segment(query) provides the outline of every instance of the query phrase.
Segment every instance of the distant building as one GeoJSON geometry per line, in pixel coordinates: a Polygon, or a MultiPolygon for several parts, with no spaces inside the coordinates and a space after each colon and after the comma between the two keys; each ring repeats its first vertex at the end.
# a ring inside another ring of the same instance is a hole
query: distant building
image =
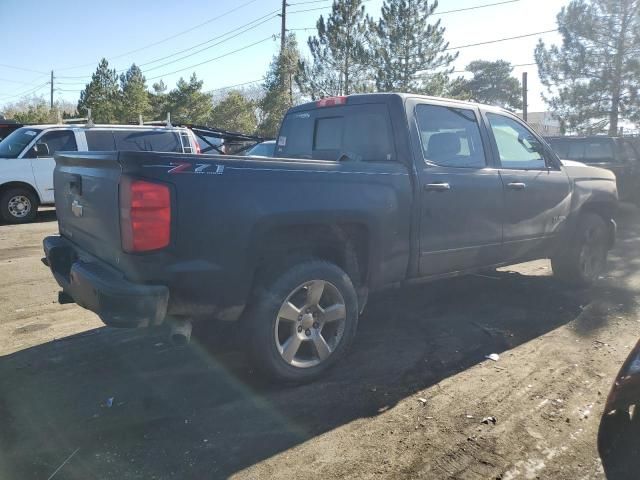
{"type": "MultiPolygon", "coordinates": [[[[537,131],[541,136],[553,136],[561,134],[560,127],[560,121],[554,118],[550,112],[528,112],[527,123],[537,131]]],[[[516,114],[522,118],[522,113],[516,114]]]]}

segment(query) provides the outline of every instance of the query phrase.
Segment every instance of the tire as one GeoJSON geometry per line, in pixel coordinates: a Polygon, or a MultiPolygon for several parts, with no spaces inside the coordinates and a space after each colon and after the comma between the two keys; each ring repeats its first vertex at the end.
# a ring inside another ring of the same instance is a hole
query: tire
{"type": "Polygon", "coordinates": [[[255,293],[254,301],[243,318],[242,327],[248,335],[248,352],[256,368],[275,380],[288,383],[302,383],[314,380],[339,360],[348,348],[355,335],[358,319],[358,303],[356,291],[350,277],[336,265],[321,260],[309,260],[292,266],[270,280],[265,280],[255,293]]]}
{"type": "Polygon", "coordinates": [[[565,282],[575,286],[584,287],[591,286],[605,270],[608,247],[608,232],[604,220],[598,215],[591,213],[584,213],[578,220],[578,224],[571,243],[563,253],[551,259],[552,269],[555,276],[565,282]]]}
{"type": "Polygon", "coordinates": [[[1,214],[4,221],[13,224],[31,223],[36,217],[39,204],[37,196],[32,192],[24,188],[11,188],[2,194],[0,201],[1,214]]]}

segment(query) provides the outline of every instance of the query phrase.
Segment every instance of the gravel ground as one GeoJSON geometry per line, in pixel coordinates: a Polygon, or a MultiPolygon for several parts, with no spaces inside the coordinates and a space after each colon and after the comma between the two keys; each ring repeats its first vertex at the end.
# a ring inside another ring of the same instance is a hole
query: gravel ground
{"type": "Polygon", "coordinates": [[[279,387],[268,384],[250,369],[230,326],[202,327],[189,347],[172,347],[161,332],[116,330],[104,328],[96,316],[74,305],[57,305],[57,286],[41,261],[41,238],[58,230],[53,211],[44,212],[38,224],[0,227],[0,479],[53,479],[206,478],[296,478],[577,479],[606,478],[618,478],[632,467],[600,461],[596,442],[604,402],[614,376],[640,334],[637,299],[640,291],[640,212],[627,206],[619,219],[619,241],[611,255],[610,272],[591,290],[570,290],[552,279],[548,261],[533,262],[481,275],[440,281],[401,291],[387,292],[372,298],[360,322],[359,333],[351,353],[322,380],[302,387],[279,387]],[[497,363],[484,357],[493,352],[501,356],[497,363]],[[480,423],[491,415],[497,423],[480,423]]]}

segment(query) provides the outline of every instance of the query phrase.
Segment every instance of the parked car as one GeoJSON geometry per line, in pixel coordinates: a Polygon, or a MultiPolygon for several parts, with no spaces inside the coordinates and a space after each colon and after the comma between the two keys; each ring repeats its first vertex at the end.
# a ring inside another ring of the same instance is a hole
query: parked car
{"type": "Polygon", "coordinates": [[[15,130],[0,143],[0,213],[5,221],[11,223],[24,223],[32,221],[36,217],[38,205],[54,204],[53,171],[55,166],[54,155],[57,151],[112,151],[116,150],[145,151],[152,150],[161,152],[192,153],[197,152],[197,143],[194,134],[186,128],[109,125],[30,125],[15,130]]]}
{"type": "Polygon", "coordinates": [[[640,340],[632,350],[616,376],[606,401],[598,433],[598,448],[607,478],[626,479],[637,479],[640,465],[640,415],[640,340]]]}
{"type": "Polygon", "coordinates": [[[250,148],[245,152],[245,156],[255,156],[274,157],[276,143],[275,140],[266,140],[268,141],[261,142],[250,148]]]}
{"type": "Polygon", "coordinates": [[[570,136],[548,137],[547,140],[551,146],[561,159],[573,160],[608,169],[615,173],[619,192],[621,199],[634,202],[640,201],[640,145],[634,137],[612,137],[595,135],[593,136],[570,136]]]}
{"type": "Polygon", "coordinates": [[[0,141],[10,134],[10,133],[19,128],[23,126],[23,125],[12,120],[0,119],[0,141]]]}
{"type": "Polygon", "coordinates": [[[57,155],[54,182],[60,235],[44,239],[45,260],[62,289],[59,301],[76,303],[98,314],[107,325],[122,327],[169,325],[174,339],[188,340],[192,320],[204,318],[237,321],[256,366],[277,380],[306,381],[315,378],[342,357],[353,338],[369,294],[383,289],[542,258],[551,258],[555,276],[583,287],[592,283],[604,269],[607,253],[614,241],[617,195],[614,175],[607,170],[572,162],[564,166],[544,141],[518,117],[502,109],[457,101],[405,94],[366,94],[324,99],[289,109],[277,137],[276,158],[124,152],[118,154],[65,153],[57,155]]]}

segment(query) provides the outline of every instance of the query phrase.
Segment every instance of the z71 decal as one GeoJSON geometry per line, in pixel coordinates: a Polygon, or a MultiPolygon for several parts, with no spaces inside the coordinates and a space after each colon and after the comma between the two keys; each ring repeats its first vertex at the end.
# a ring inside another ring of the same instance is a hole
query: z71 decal
{"type": "Polygon", "coordinates": [[[224,165],[206,164],[201,164],[186,162],[173,163],[161,165],[143,165],[144,168],[158,168],[167,169],[166,173],[171,174],[198,174],[221,175],[224,171],[224,165]]]}

